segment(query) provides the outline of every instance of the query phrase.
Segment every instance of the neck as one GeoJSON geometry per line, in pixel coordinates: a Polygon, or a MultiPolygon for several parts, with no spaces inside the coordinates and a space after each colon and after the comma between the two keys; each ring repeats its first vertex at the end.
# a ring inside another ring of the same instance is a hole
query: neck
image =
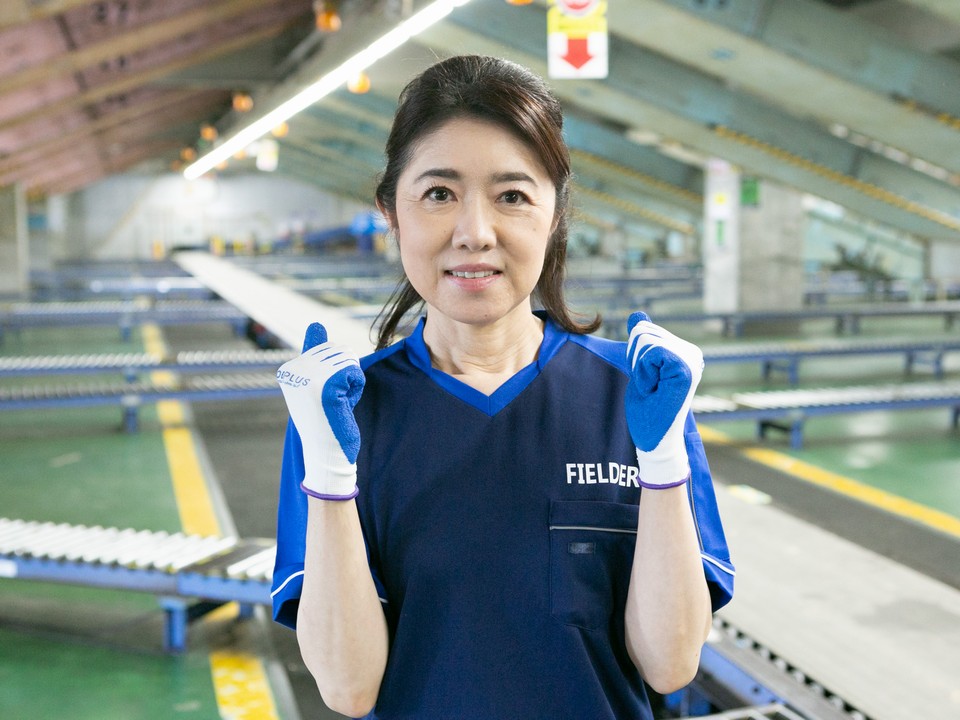
{"type": "Polygon", "coordinates": [[[423,335],[434,367],[487,394],[491,393],[504,382],[536,359],[543,337],[543,321],[534,315],[528,306],[521,306],[505,317],[490,325],[475,325],[456,322],[436,312],[431,313],[429,309],[423,335]]]}

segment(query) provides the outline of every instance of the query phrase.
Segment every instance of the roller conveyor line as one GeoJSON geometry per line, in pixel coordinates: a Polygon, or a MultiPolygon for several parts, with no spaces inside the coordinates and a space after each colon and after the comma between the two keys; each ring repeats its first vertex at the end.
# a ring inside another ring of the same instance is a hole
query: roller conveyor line
{"type": "MultiPolygon", "coordinates": [[[[688,323],[720,322],[725,336],[742,336],[745,325],[756,323],[834,319],[837,334],[847,333],[854,334],[859,333],[861,320],[865,318],[910,317],[942,317],[947,331],[951,330],[960,316],[960,301],[935,301],[918,304],[900,303],[845,305],[831,307],[812,307],[793,310],[767,310],[712,313],[700,312],[679,312],[659,313],[652,317],[653,321],[669,329],[673,324],[688,323]]],[[[604,318],[604,325],[618,331],[626,326],[626,320],[631,311],[626,311],[620,316],[610,311],[604,318]]]]}
{"type": "Polygon", "coordinates": [[[83,385],[61,385],[0,388],[0,409],[17,409],[64,405],[82,405],[109,404],[120,401],[139,403],[164,399],[194,400],[227,399],[231,395],[255,396],[274,395],[278,390],[273,373],[241,374],[203,376],[189,376],[164,382],[102,382],[83,385]],[[212,393],[217,397],[208,397],[212,393]]]}
{"type": "Polygon", "coordinates": [[[236,601],[245,605],[268,604],[275,554],[275,544],[271,540],[191,535],[173,533],[0,518],[0,578],[16,578],[149,592],[159,596],[166,612],[165,645],[169,651],[184,650],[190,606],[199,600],[206,604],[236,601]]]}
{"type": "Polygon", "coordinates": [[[952,423],[955,428],[960,422],[960,381],[935,383],[921,383],[736,393],[728,399],[707,395],[694,396],[692,409],[699,419],[707,423],[719,420],[754,420],[758,422],[758,436],[762,438],[770,427],[790,432],[792,448],[802,448],[802,430],[806,418],[822,415],[883,410],[918,409],[940,407],[952,408],[952,423]]]}
{"type": "Polygon", "coordinates": [[[212,296],[207,288],[188,276],[160,276],[146,277],[128,274],[111,277],[100,274],[88,273],[88,277],[72,274],[65,276],[58,273],[39,276],[35,274],[31,277],[32,297],[65,300],[73,298],[80,301],[86,298],[110,298],[127,299],[144,297],[159,298],[181,297],[208,298],[212,296]]]}
{"type": "Polygon", "coordinates": [[[122,407],[125,428],[132,432],[138,428],[138,413],[140,405],[166,400],[178,400],[188,402],[235,400],[279,396],[274,372],[256,374],[248,373],[209,376],[201,375],[179,377],[161,381],[103,382],[80,385],[55,385],[0,388],[0,411],[50,408],[55,407],[84,407],[116,404],[122,407]]]}
{"type": "Polygon", "coordinates": [[[128,301],[85,301],[69,302],[13,303],[0,306],[0,338],[5,330],[18,330],[31,327],[74,325],[118,325],[124,337],[128,336],[132,326],[149,322],[161,325],[223,323],[238,325],[247,321],[247,316],[230,304],[222,301],[188,301],[165,300],[154,302],[128,301]]]}
{"type": "Polygon", "coordinates": [[[791,386],[799,382],[799,363],[803,358],[891,354],[904,354],[906,362],[906,372],[910,374],[916,365],[922,363],[929,364],[937,378],[943,376],[943,357],[947,352],[960,350],[960,335],[943,335],[924,338],[828,339],[803,341],[716,345],[702,347],[705,363],[723,363],[756,361],[761,363],[764,380],[768,378],[773,370],[781,370],[787,373],[791,386]]]}
{"type": "Polygon", "coordinates": [[[184,351],[167,357],[146,353],[124,353],[42,356],[0,357],[0,376],[64,374],[82,374],[115,372],[128,374],[156,370],[167,370],[175,372],[185,372],[256,369],[274,369],[295,356],[295,351],[283,349],[228,351],[184,351]]]}

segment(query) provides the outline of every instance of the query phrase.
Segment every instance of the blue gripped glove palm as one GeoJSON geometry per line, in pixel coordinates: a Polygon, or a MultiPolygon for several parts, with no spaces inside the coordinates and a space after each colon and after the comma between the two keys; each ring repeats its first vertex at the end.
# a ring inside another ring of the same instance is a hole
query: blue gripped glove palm
{"type": "Polygon", "coordinates": [[[647,488],[665,488],[680,485],[689,480],[690,470],[684,437],[684,427],[694,393],[702,375],[703,357],[699,348],[656,325],[642,311],[631,314],[628,323],[629,337],[627,345],[627,355],[630,377],[625,396],[625,404],[628,427],[637,450],[640,484],[647,488]]]}
{"type": "Polygon", "coordinates": [[[360,436],[353,412],[363,390],[365,379],[357,357],[346,347],[327,342],[327,332],[321,324],[313,323],[307,328],[302,354],[279,367],[276,375],[292,420],[301,439],[305,474],[301,487],[307,494],[325,500],[349,500],[358,494],[355,463],[360,449],[360,436]]]}

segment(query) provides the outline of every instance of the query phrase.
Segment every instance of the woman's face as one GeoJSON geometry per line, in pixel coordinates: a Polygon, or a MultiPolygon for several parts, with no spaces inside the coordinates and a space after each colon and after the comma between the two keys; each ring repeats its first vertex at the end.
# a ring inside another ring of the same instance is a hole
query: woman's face
{"type": "Polygon", "coordinates": [[[395,225],[403,267],[410,282],[427,304],[429,313],[439,313],[455,321],[473,325],[492,324],[516,310],[529,314],[530,296],[540,276],[549,239],[554,226],[555,186],[535,154],[511,133],[497,125],[473,119],[452,119],[420,140],[397,184],[395,225]]]}

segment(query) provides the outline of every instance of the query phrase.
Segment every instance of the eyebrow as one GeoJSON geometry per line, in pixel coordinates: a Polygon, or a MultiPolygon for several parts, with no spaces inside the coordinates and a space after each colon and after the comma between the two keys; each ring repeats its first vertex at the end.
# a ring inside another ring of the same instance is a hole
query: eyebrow
{"type": "MultiPolygon", "coordinates": [[[[512,182],[525,182],[533,185],[537,185],[536,181],[526,173],[517,171],[507,171],[509,172],[496,173],[492,175],[490,179],[495,183],[512,182]]],[[[459,180],[463,177],[457,170],[446,168],[433,168],[427,170],[416,177],[414,181],[415,183],[427,178],[439,178],[453,180],[459,180]]]]}

